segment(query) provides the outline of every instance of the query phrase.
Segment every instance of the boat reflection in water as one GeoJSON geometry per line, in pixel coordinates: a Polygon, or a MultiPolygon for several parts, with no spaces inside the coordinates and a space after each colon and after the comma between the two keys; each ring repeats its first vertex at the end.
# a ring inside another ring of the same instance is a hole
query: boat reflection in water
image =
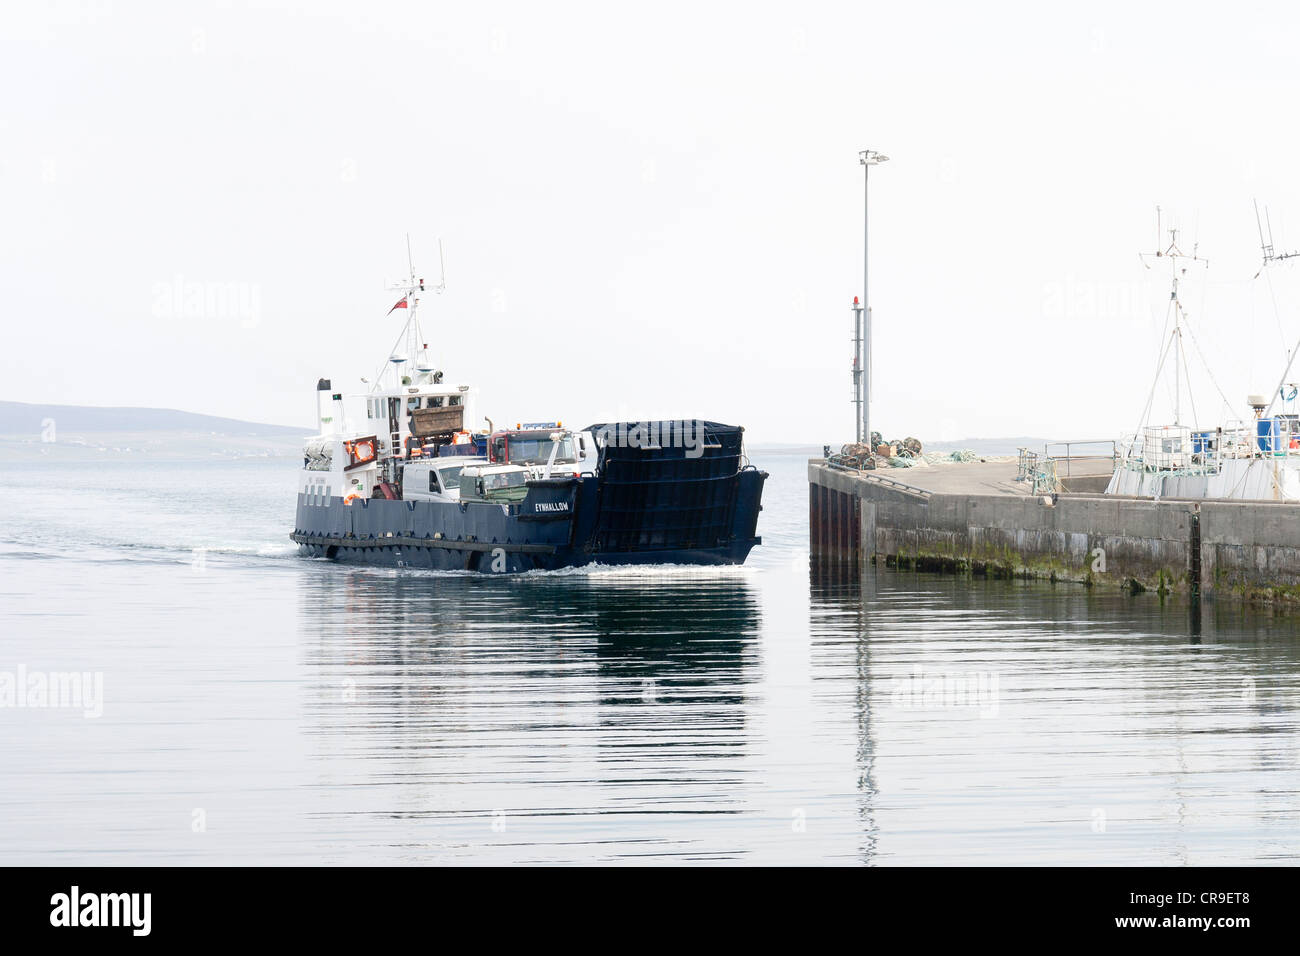
{"type": "Polygon", "coordinates": [[[363,823],[373,838],[412,860],[538,860],[690,852],[690,839],[678,832],[680,815],[737,813],[749,775],[751,690],[759,664],[758,606],[744,573],[630,569],[494,578],[333,569],[301,584],[304,671],[316,681],[306,695],[323,779],[315,790],[332,794],[320,809],[352,832],[363,823]],[[352,788],[353,799],[340,798],[338,788],[352,788]],[[607,841],[620,849],[599,851],[607,841]],[[593,844],[586,853],[572,844],[593,844]]]}

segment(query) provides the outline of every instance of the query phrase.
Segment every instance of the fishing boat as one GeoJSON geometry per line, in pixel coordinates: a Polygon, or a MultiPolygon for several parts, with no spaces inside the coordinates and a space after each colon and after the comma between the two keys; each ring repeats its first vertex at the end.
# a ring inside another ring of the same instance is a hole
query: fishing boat
{"type": "MultiPolygon", "coordinates": [[[[1154,382],[1138,427],[1121,442],[1115,469],[1105,492],[1112,494],[1164,498],[1263,500],[1300,502],[1300,387],[1289,380],[1300,343],[1289,352],[1280,380],[1272,393],[1248,395],[1242,417],[1232,417],[1230,401],[1220,393],[1229,416],[1211,427],[1196,424],[1194,406],[1191,420],[1185,419],[1184,393],[1191,405],[1186,340],[1191,338],[1194,353],[1199,354],[1180,296],[1179,281],[1190,266],[1206,264],[1194,246],[1189,255],[1180,248],[1177,229],[1169,229],[1169,240],[1150,255],[1170,264],[1171,287],[1166,325],[1170,333],[1164,340],[1154,382]],[[1151,422],[1156,393],[1172,374],[1173,421],[1151,422]]],[[[1260,223],[1260,236],[1265,258],[1262,268],[1296,253],[1275,254],[1271,238],[1260,223]]]]}
{"type": "Polygon", "coordinates": [[[322,377],[317,384],[318,433],[305,441],[292,539],[306,556],[386,566],[496,573],[550,570],[588,565],[672,564],[740,565],[761,540],[756,531],[766,473],[750,465],[743,449],[744,428],[705,420],[613,422],[569,430],[561,421],[532,422],[499,429],[479,414],[479,395],[472,385],[447,380],[435,364],[418,320],[421,299],[442,291],[444,283],[427,288],[412,268],[390,313],[403,309],[407,320],[390,354],[363,392],[349,396],[322,377]]]}

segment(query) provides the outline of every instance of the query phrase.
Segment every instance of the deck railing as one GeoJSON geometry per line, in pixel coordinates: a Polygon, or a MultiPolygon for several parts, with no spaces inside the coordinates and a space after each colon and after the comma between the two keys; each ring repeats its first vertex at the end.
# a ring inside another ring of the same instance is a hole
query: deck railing
{"type": "Polygon", "coordinates": [[[1162,434],[1152,429],[1118,443],[1118,457],[1125,467],[1133,471],[1172,472],[1190,475],[1219,474],[1225,460],[1300,458],[1300,432],[1295,423],[1284,419],[1279,422],[1275,431],[1260,434],[1258,421],[1243,422],[1237,419],[1213,430],[1184,428],[1181,434],[1171,434],[1162,440],[1162,434]]]}

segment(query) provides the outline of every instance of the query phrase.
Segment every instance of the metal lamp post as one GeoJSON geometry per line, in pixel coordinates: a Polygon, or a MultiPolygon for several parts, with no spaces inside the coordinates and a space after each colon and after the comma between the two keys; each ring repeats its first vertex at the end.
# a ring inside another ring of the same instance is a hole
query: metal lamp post
{"type": "Polygon", "coordinates": [[[861,441],[871,444],[870,415],[871,373],[871,330],[872,314],[870,305],[868,280],[869,268],[868,242],[869,236],[869,171],[871,167],[888,161],[889,157],[874,150],[863,150],[859,152],[860,163],[864,169],[864,270],[863,303],[864,332],[861,338],[861,353],[858,357],[859,371],[865,378],[860,400],[861,418],[861,441]]]}

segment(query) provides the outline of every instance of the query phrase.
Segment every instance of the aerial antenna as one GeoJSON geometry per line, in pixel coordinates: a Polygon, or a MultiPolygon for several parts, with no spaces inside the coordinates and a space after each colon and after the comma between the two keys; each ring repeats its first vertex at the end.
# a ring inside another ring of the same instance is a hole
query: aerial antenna
{"type": "Polygon", "coordinates": [[[1262,221],[1258,201],[1254,200],[1255,210],[1262,254],[1262,261],[1260,269],[1253,278],[1258,278],[1268,263],[1300,256],[1300,252],[1293,251],[1282,253],[1276,253],[1269,214],[1267,207],[1264,208],[1262,221]]]}
{"type": "Polygon", "coordinates": [[[1185,376],[1184,367],[1186,363],[1183,341],[1183,324],[1188,315],[1179,298],[1178,291],[1180,277],[1186,275],[1188,264],[1200,263],[1208,267],[1208,259],[1199,256],[1198,243],[1194,241],[1192,253],[1188,254],[1181,249],[1178,238],[1179,230],[1175,225],[1166,230],[1162,228],[1162,209],[1157,205],[1157,244],[1155,252],[1139,254],[1144,266],[1149,269],[1151,259],[1166,259],[1170,262],[1171,287],[1166,323],[1166,329],[1172,317],[1173,329],[1163,349],[1151,395],[1143,414],[1143,425],[1145,425],[1165,361],[1172,355],[1175,375],[1174,398],[1174,425],[1181,425],[1181,410],[1182,382],[1185,376]],[[1163,236],[1167,231],[1169,238],[1165,245],[1163,236]]]}
{"type": "MultiPolygon", "coordinates": [[[[1157,205],[1157,235],[1156,250],[1151,253],[1139,253],[1141,260],[1149,268],[1148,260],[1154,258],[1167,258],[1173,260],[1172,267],[1177,271],[1177,260],[1181,259],[1192,262],[1199,262],[1208,266],[1208,259],[1199,256],[1198,251],[1199,242],[1194,241],[1191,255],[1184,253],[1178,243],[1178,235],[1180,231],[1176,226],[1172,226],[1166,230],[1162,226],[1162,212],[1161,207],[1157,205]],[[1164,246],[1162,237],[1166,231],[1169,236],[1169,243],[1164,246]]],[[[1183,266],[1181,271],[1184,275],[1187,268],[1183,266]]]]}
{"type": "MultiPolygon", "coordinates": [[[[402,373],[398,367],[416,358],[417,353],[428,356],[428,345],[420,326],[418,316],[418,309],[421,298],[427,290],[441,294],[445,289],[445,266],[441,239],[439,239],[439,254],[441,277],[438,285],[426,289],[425,280],[417,276],[414,268],[410,234],[406,233],[409,277],[387,286],[390,292],[402,292],[402,296],[389,312],[399,308],[406,310],[406,321],[385,364],[391,368],[396,384],[402,384],[402,373]],[[405,351],[401,349],[405,341],[405,351]]],[[[381,366],[374,378],[372,390],[380,390],[385,367],[381,366]]]]}

